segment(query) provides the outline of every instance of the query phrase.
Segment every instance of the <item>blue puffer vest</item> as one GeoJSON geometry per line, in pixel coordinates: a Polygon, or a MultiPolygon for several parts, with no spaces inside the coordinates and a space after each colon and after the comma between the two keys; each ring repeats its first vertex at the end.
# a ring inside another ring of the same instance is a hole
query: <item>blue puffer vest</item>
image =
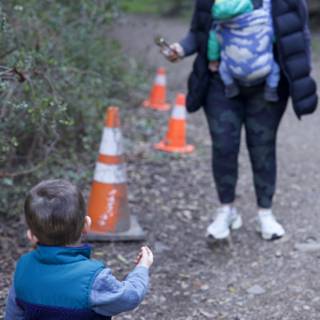
{"type": "MultiPolygon", "coordinates": [[[[310,77],[311,66],[308,47],[309,45],[304,31],[308,21],[305,8],[305,0],[276,0],[272,2],[272,11],[277,42],[275,49],[275,56],[281,66],[281,71],[284,75],[281,80],[279,86],[280,93],[288,91],[292,99],[295,113],[299,118],[303,115],[311,113],[315,111],[318,102],[317,91],[315,81],[310,77]]],[[[188,87],[187,108],[190,113],[196,111],[204,105],[207,94],[208,87],[211,74],[208,68],[207,51],[208,39],[210,30],[212,23],[211,9],[213,2],[212,0],[196,0],[194,12],[191,25],[191,31],[195,33],[197,42],[197,56],[194,63],[193,70],[188,81],[188,87]]],[[[256,8],[260,0],[254,0],[256,8]]]]}
{"type": "Polygon", "coordinates": [[[111,319],[97,314],[90,310],[90,303],[89,298],[92,284],[97,275],[104,267],[103,263],[94,260],[90,260],[90,246],[74,247],[52,247],[39,245],[37,249],[21,257],[17,264],[14,281],[17,303],[25,311],[25,319],[30,320],[102,320],[111,319]]]}

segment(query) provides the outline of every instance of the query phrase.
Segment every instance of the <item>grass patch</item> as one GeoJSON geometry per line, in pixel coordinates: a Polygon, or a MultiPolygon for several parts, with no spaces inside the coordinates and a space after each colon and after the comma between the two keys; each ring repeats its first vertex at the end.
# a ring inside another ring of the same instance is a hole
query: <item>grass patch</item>
{"type": "Polygon", "coordinates": [[[192,9],[192,2],[189,3],[182,0],[119,0],[120,7],[124,12],[136,14],[153,14],[171,16],[182,17],[189,16],[192,9]]]}
{"type": "Polygon", "coordinates": [[[120,0],[120,7],[125,11],[131,13],[145,13],[154,14],[159,13],[160,6],[159,5],[159,1],[155,0],[120,0]]]}

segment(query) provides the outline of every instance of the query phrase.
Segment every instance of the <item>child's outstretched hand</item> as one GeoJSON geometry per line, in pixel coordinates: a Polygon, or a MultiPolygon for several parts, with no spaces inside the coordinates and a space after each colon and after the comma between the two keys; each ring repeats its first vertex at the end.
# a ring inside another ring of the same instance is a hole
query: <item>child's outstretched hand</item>
{"type": "Polygon", "coordinates": [[[138,266],[142,266],[148,268],[150,268],[153,263],[153,254],[151,250],[146,246],[143,246],[140,250],[140,251],[135,261],[136,265],[138,266]]]}

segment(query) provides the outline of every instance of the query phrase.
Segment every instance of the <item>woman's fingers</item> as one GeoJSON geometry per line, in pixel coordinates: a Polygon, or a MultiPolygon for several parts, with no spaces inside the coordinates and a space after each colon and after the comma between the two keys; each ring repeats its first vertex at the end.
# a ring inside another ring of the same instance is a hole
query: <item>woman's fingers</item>
{"type": "Polygon", "coordinates": [[[167,47],[163,48],[159,51],[171,62],[176,62],[183,58],[184,56],[184,51],[182,47],[179,43],[174,43],[167,47]]]}
{"type": "Polygon", "coordinates": [[[178,60],[178,56],[176,52],[172,50],[171,50],[168,48],[163,48],[165,49],[161,49],[160,51],[166,58],[168,60],[171,62],[174,62],[178,60]]]}

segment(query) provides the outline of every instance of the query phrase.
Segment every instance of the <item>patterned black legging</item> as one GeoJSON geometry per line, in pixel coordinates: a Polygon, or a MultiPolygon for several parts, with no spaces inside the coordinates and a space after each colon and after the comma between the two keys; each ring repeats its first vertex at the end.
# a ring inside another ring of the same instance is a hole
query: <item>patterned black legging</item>
{"type": "Polygon", "coordinates": [[[232,203],[235,199],[235,192],[238,175],[238,156],[239,152],[242,126],[245,125],[246,135],[246,141],[251,161],[254,179],[254,183],[258,206],[262,208],[271,208],[276,182],[276,138],[279,125],[287,104],[288,97],[287,92],[280,92],[280,101],[276,103],[269,103],[264,100],[264,86],[246,87],[241,87],[241,94],[237,97],[233,99],[226,98],[224,94],[224,87],[218,75],[214,74],[211,79],[205,108],[205,112],[208,123],[213,144],[213,159],[212,161],[213,173],[219,198],[222,204],[227,204],[232,203]]]}

